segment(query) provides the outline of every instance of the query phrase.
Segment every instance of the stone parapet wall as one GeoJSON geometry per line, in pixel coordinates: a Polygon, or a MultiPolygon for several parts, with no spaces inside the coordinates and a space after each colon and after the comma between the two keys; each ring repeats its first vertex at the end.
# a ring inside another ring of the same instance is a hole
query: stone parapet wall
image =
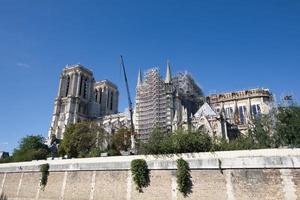
{"type": "Polygon", "coordinates": [[[104,199],[106,200],[119,199],[129,200],[134,199],[160,199],[164,200],[168,199],[175,200],[179,199],[193,199],[197,200],[204,199],[226,199],[230,200],[247,199],[285,199],[292,200],[300,199],[300,149],[270,149],[266,150],[236,151],[207,153],[198,153],[177,155],[161,156],[133,156],[98,158],[41,161],[37,161],[18,163],[0,164],[0,192],[6,195],[9,199],[24,200],[34,199],[47,200],[70,199],[87,200],[104,199]],[[186,198],[185,198],[177,191],[176,176],[176,161],[180,156],[190,163],[193,184],[192,193],[186,198]],[[145,189],[143,193],[137,192],[131,176],[130,167],[130,162],[134,159],[140,158],[145,159],[150,169],[150,186],[145,189]],[[40,189],[39,183],[41,175],[39,171],[39,166],[45,163],[49,163],[50,167],[50,171],[47,184],[44,190],[40,189]]]}

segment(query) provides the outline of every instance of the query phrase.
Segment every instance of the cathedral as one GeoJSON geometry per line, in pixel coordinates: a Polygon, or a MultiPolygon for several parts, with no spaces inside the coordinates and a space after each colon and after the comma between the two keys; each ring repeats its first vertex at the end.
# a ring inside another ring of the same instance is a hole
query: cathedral
{"type": "MultiPolygon", "coordinates": [[[[142,141],[147,141],[153,129],[158,128],[165,133],[175,131],[179,129],[192,130],[201,130],[208,133],[211,137],[220,137],[228,139],[234,138],[239,134],[245,134],[253,123],[253,119],[261,114],[268,114],[274,101],[271,92],[267,89],[260,88],[216,94],[205,96],[202,90],[189,73],[185,72],[172,76],[170,64],[167,63],[165,79],[161,77],[158,67],[147,70],[143,76],[140,70],[137,79],[135,105],[133,116],[136,138],[142,141]]],[[[67,65],[62,72],[60,78],[57,97],[55,98],[54,109],[49,135],[55,134],[58,139],[62,139],[65,130],[68,125],[85,120],[93,121],[102,126],[109,135],[114,134],[116,130],[125,127],[130,128],[130,115],[127,111],[122,113],[118,112],[119,93],[118,88],[115,84],[108,80],[95,81],[92,71],[79,64],[75,65],[67,65]]]]}
{"type": "Polygon", "coordinates": [[[55,98],[54,107],[54,112],[52,118],[51,126],[48,135],[55,134],[57,138],[62,139],[66,126],[70,124],[79,122],[83,120],[98,120],[108,115],[118,114],[118,108],[119,92],[117,86],[113,83],[107,80],[95,81],[92,71],[91,71],[79,64],[74,65],[68,65],[64,68],[60,78],[57,97],[55,98]]]}

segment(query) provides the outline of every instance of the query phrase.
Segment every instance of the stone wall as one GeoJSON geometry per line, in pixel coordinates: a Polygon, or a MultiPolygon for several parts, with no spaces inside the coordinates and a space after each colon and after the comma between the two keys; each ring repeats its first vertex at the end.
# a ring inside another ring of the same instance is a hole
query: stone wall
{"type": "Polygon", "coordinates": [[[105,200],[138,200],[142,199],[147,200],[170,200],[193,199],[197,200],[206,199],[213,199],[220,200],[225,199],[232,200],[261,199],[276,200],[280,199],[293,200],[300,199],[300,149],[271,149],[267,150],[241,151],[190,154],[162,156],[157,157],[153,156],[137,156],[79,159],[42,161],[36,161],[20,163],[0,164],[0,192],[6,195],[10,199],[27,200],[31,199],[40,200],[94,200],[98,199],[105,200]],[[192,192],[189,196],[185,198],[177,191],[176,178],[176,161],[180,156],[190,163],[193,185],[192,192]],[[145,189],[143,193],[139,193],[136,189],[131,177],[130,166],[131,160],[141,158],[146,159],[150,170],[150,186],[145,189]],[[50,163],[50,173],[48,178],[48,182],[44,190],[40,188],[39,183],[41,175],[39,171],[39,165],[45,163],[50,163]]]}

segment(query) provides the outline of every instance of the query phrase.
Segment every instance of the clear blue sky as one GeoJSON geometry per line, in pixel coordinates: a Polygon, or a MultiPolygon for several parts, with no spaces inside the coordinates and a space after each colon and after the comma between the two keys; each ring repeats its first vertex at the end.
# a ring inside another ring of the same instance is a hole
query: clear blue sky
{"type": "Polygon", "coordinates": [[[191,72],[207,95],[212,91],[220,92],[267,86],[278,98],[285,93],[293,93],[299,102],[300,90],[300,0],[250,0],[246,1],[236,0],[189,0],[132,0],[128,1],[72,0],[0,0],[0,100],[1,104],[0,125],[0,150],[12,151],[17,145],[20,138],[28,134],[41,134],[46,136],[50,124],[54,99],[57,92],[60,72],[66,64],[80,63],[92,69],[97,80],[109,79],[117,84],[120,90],[120,111],[123,111],[127,104],[125,89],[119,66],[119,55],[124,54],[133,97],[138,68],[145,70],[153,66],[159,66],[164,76],[167,58],[171,61],[173,73],[186,70],[191,72]]]}

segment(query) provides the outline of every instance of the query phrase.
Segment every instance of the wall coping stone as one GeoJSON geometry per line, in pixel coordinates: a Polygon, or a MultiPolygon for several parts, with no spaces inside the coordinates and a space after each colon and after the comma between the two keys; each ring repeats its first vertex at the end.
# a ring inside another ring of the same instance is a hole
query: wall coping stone
{"type": "Polygon", "coordinates": [[[0,164],[0,173],[27,172],[38,172],[41,164],[49,163],[50,167],[49,171],[104,171],[125,170],[129,170],[131,161],[135,159],[146,159],[149,169],[154,170],[176,170],[176,161],[178,158],[182,158],[188,161],[191,169],[210,169],[214,170],[227,169],[273,169],[300,168],[300,148],[296,148],[294,149],[268,149],[254,150],[232,151],[197,153],[190,153],[171,155],[141,155],[127,156],[105,157],[74,159],[52,160],[45,160],[26,162],[12,163],[0,164]]]}

